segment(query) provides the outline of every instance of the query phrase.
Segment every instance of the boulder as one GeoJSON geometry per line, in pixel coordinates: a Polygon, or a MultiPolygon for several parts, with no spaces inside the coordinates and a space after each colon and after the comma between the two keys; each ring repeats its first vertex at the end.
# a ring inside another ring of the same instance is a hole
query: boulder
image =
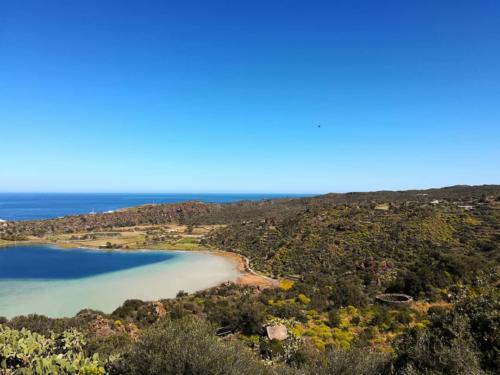
{"type": "Polygon", "coordinates": [[[282,341],[288,338],[288,332],[286,326],[282,325],[275,325],[273,326],[267,326],[266,329],[267,334],[268,338],[272,340],[274,339],[280,341],[282,341]]]}

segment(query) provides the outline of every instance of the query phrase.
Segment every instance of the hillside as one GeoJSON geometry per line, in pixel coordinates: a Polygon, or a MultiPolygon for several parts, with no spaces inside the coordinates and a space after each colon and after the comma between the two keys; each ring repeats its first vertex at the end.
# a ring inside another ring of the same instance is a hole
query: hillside
{"type": "Polygon", "coordinates": [[[286,218],[310,208],[326,205],[362,205],[388,202],[397,203],[416,203],[425,204],[437,199],[452,202],[458,205],[468,205],[487,197],[495,197],[499,195],[500,185],[483,185],[481,186],[456,186],[438,189],[403,191],[384,191],[365,193],[328,194],[309,198],[281,199],[275,199],[260,201],[245,201],[223,204],[207,204],[199,202],[189,202],[177,204],[164,204],[146,205],[129,208],[110,213],[79,215],[67,216],[63,218],[33,221],[9,222],[0,227],[0,238],[28,235],[41,236],[51,234],[103,230],[113,227],[123,227],[174,223],[195,225],[208,224],[223,224],[236,223],[245,220],[270,219],[278,220],[286,218]]]}
{"type": "MultiPolygon", "coordinates": [[[[494,374],[500,372],[500,303],[498,270],[500,257],[500,185],[463,186],[417,191],[329,194],[318,197],[218,204],[187,203],[136,207],[109,214],[83,215],[43,221],[7,223],[0,230],[4,243],[25,238],[45,240],[113,234],[109,241],[124,240],[124,231],[142,235],[140,243],[167,249],[174,229],[184,236],[176,245],[181,245],[186,238],[196,238],[193,248],[219,249],[237,253],[249,258],[252,269],[280,280],[277,288],[264,288],[229,284],[188,295],[180,290],[176,298],[157,301],[127,301],[110,315],[86,309],[73,318],[53,319],[35,315],[0,320],[0,339],[13,348],[21,340],[35,340],[22,327],[43,336],[33,336],[40,342],[46,336],[55,345],[79,331],[85,342],[69,352],[59,349],[69,359],[79,350],[86,366],[113,374],[140,374],[146,368],[153,375],[154,364],[171,372],[230,374],[237,364],[241,374],[494,374]],[[404,293],[415,301],[407,305],[386,304],[376,298],[382,293],[404,293]],[[276,339],[269,336],[268,327],[285,327],[286,339],[276,339]]],[[[9,361],[29,367],[22,356],[9,361]]]]}

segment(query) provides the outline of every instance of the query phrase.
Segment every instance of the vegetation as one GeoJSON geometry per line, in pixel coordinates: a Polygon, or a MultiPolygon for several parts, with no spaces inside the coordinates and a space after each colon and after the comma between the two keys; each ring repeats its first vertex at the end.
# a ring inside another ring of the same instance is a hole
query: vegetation
{"type": "MultiPolygon", "coordinates": [[[[276,288],[260,289],[229,284],[191,294],[179,292],[177,297],[154,302],[128,301],[110,314],[87,310],[72,318],[52,319],[35,315],[3,321],[2,335],[10,337],[36,337],[35,342],[59,342],[64,335],[77,335],[84,341],[78,347],[65,351],[53,345],[46,351],[37,351],[30,360],[23,357],[18,368],[12,367],[13,361],[5,362],[10,372],[33,368],[34,358],[49,358],[61,354],[71,364],[78,358],[78,367],[71,371],[105,371],[112,374],[242,373],[273,374],[493,374],[500,372],[500,304],[498,272],[500,233],[500,186],[467,187],[458,187],[420,191],[335,194],[311,198],[246,202],[224,205],[207,205],[193,202],[179,205],[150,205],[110,214],[71,217],[37,222],[8,223],[1,232],[4,239],[39,237],[44,239],[67,235],[81,237],[99,230],[113,235],[116,241],[134,225],[142,225],[141,240],[160,248],[169,244],[227,250],[249,257],[253,269],[279,279],[276,288]],[[409,307],[376,301],[376,295],[390,292],[404,293],[416,300],[409,307]],[[282,341],[268,337],[266,327],[285,326],[287,335],[282,341]]],[[[9,340],[11,356],[17,351],[9,340]]]]}
{"type": "Polygon", "coordinates": [[[97,353],[91,357],[86,357],[83,350],[85,343],[82,333],[72,330],[65,331],[59,335],[52,334],[48,337],[22,329],[21,331],[11,329],[0,325],[0,367],[2,373],[29,374],[65,374],[98,375],[105,373],[104,368],[100,366],[97,353]]]}
{"type": "Polygon", "coordinates": [[[144,331],[139,340],[131,349],[123,354],[121,359],[113,365],[112,372],[123,374],[223,374],[260,374],[271,373],[264,365],[256,361],[249,350],[235,344],[230,344],[216,338],[209,326],[196,319],[188,318],[183,318],[175,321],[167,320],[161,321],[144,331]]]}
{"type": "Polygon", "coordinates": [[[488,277],[498,262],[490,262],[496,254],[484,251],[484,243],[497,243],[499,211],[496,202],[479,210],[466,212],[452,204],[444,203],[438,207],[414,204],[395,205],[388,211],[380,211],[366,207],[334,206],[328,205],[309,209],[302,213],[273,224],[257,221],[232,224],[212,233],[205,241],[212,246],[240,253],[248,257],[256,268],[280,278],[300,277],[293,290],[310,296],[312,305],[317,309],[336,308],[349,305],[359,306],[366,305],[378,293],[389,291],[406,293],[415,298],[443,299],[452,285],[473,283],[479,278],[488,277]]]}

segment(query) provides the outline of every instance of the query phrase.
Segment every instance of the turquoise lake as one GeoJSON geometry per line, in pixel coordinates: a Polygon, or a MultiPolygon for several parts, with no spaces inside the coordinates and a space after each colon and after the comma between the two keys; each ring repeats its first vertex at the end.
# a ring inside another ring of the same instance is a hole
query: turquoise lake
{"type": "Polygon", "coordinates": [[[35,313],[55,317],[73,316],[84,308],[90,308],[110,313],[128,299],[153,300],[174,297],[179,290],[191,292],[217,285],[225,281],[237,279],[238,274],[233,263],[226,259],[209,253],[181,251],[112,251],[81,249],[62,249],[42,245],[34,246],[0,247],[0,316],[10,317],[35,313]]]}

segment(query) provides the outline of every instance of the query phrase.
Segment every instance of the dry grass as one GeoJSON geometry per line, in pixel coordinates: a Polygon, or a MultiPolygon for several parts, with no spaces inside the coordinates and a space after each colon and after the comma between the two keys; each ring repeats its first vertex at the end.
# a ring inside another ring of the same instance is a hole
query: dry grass
{"type": "Polygon", "coordinates": [[[15,245],[13,244],[16,242],[11,241],[7,241],[7,240],[0,239],[0,247],[3,246],[15,245]]]}
{"type": "Polygon", "coordinates": [[[416,311],[420,313],[421,314],[425,315],[429,309],[430,308],[436,306],[448,309],[451,309],[452,306],[451,303],[443,301],[432,302],[420,301],[414,301],[411,306],[411,309],[416,311]]]}
{"type": "MultiPolygon", "coordinates": [[[[179,225],[171,224],[169,225],[149,225],[130,227],[111,228],[105,232],[85,232],[66,234],[53,235],[42,239],[61,246],[68,247],[81,247],[98,248],[105,247],[111,244],[111,247],[134,249],[144,248],[162,250],[207,250],[205,246],[200,245],[200,241],[206,234],[215,229],[220,227],[220,225],[208,225],[190,228],[184,225],[179,225]],[[154,240],[148,239],[148,234],[155,231],[159,232],[168,238],[160,240],[154,240]],[[89,239],[83,239],[85,236],[90,237],[96,237],[89,239]]],[[[34,243],[41,239],[31,238],[34,243]]]]}

